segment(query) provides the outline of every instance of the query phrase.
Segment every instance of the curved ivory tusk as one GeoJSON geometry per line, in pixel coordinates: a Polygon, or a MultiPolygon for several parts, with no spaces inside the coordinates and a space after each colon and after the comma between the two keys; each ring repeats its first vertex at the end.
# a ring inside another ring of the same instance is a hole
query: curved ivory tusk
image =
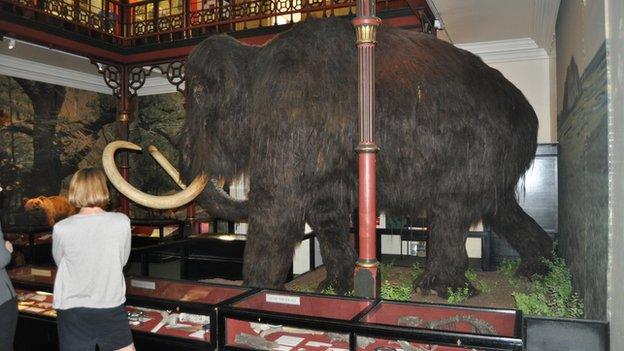
{"type": "Polygon", "coordinates": [[[167,173],[181,189],[186,189],[186,185],[181,181],[180,175],[178,171],[160,152],[154,145],[150,145],[147,149],[151,155],[156,161],[167,173]]]}
{"type": "Polygon", "coordinates": [[[105,148],[102,157],[103,168],[108,178],[118,191],[128,198],[136,203],[149,208],[160,209],[168,209],[180,207],[192,201],[202,192],[206,185],[207,181],[207,177],[203,173],[196,177],[188,187],[180,192],[171,195],[159,196],[152,195],[145,193],[131,185],[122,177],[117,168],[114,158],[115,152],[119,149],[127,149],[139,151],[142,149],[139,146],[127,141],[115,141],[108,144],[105,148]]]}

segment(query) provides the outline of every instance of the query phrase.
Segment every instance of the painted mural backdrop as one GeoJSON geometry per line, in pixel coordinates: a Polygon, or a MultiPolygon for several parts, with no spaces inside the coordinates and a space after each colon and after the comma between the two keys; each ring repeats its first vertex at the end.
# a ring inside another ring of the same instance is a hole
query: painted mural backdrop
{"type": "Polygon", "coordinates": [[[606,319],[608,236],[608,128],[606,52],[604,43],[598,50],[581,75],[573,55],[567,67],[564,89],[563,107],[558,117],[558,137],[560,145],[559,174],[560,193],[559,198],[559,240],[561,253],[567,260],[574,278],[575,285],[583,294],[587,318],[606,319]]]}
{"type": "MultiPolygon", "coordinates": [[[[0,216],[4,225],[33,223],[41,219],[24,211],[23,199],[41,196],[65,194],[70,176],[80,167],[99,166],[102,151],[107,142],[114,140],[116,132],[116,101],[112,96],[4,76],[0,76],[0,185],[5,189],[0,195],[0,216]]],[[[142,97],[137,99],[137,112],[131,124],[130,136],[132,141],[142,145],[155,144],[176,165],[178,157],[175,148],[184,113],[182,94],[175,93],[163,95],[142,97]]],[[[154,194],[163,194],[176,189],[174,184],[147,155],[136,154],[131,157],[131,183],[154,194]]],[[[173,217],[174,213],[148,211],[140,208],[133,208],[135,217],[173,217]]]]}

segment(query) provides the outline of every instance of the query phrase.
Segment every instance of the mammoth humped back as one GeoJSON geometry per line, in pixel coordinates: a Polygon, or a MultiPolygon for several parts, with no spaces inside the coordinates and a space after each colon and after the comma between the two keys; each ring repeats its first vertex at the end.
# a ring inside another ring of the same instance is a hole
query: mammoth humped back
{"type": "MultiPolygon", "coordinates": [[[[182,174],[188,180],[205,171],[211,178],[230,180],[242,173],[249,175],[250,187],[247,201],[233,201],[217,188],[209,185],[200,196],[199,203],[214,216],[232,219],[248,218],[250,224],[245,255],[244,280],[249,285],[279,287],[285,280],[294,245],[302,238],[304,223],[310,224],[319,239],[327,273],[323,286],[331,285],[340,292],[350,289],[355,253],[349,241],[350,216],[357,202],[357,164],[354,149],[358,142],[357,81],[358,57],[353,27],[347,19],[332,18],[298,23],[263,46],[247,46],[226,35],[211,36],[196,47],[186,62],[187,118],[182,132],[180,145],[182,174]]],[[[427,34],[385,26],[378,29],[375,68],[376,141],[380,147],[377,159],[378,209],[394,216],[416,217],[423,212],[428,213],[430,222],[429,255],[425,272],[416,283],[418,287],[445,295],[448,287],[463,287],[466,282],[463,272],[468,265],[463,235],[473,221],[483,218],[519,252],[523,260],[520,271],[528,273],[542,270],[540,257],[549,256],[552,246],[549,237],[518,205],[514,195],[515,184],[531,164],[536,148],[537,116],[523,94],[498,71],[489,67],[476,56],[427,34]]]]}

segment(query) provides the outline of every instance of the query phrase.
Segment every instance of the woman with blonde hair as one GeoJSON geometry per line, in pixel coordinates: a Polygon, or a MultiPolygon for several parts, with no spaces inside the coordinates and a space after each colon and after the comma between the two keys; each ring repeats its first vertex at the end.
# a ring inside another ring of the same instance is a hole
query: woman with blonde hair
{"type": "Polygon", "coordinates": [[[54,287],[54,307],[57,311],[57,316],[60,350],[94,350],[97,344],[101,350],[117,350],[132,351],[134,347],[125,309],[125,281],[122,270],[128,259],[130,253],[131,231],[129,218],[124,214],[105,211],[109,203],[109,193],[103,171],[96,168],[84,168],[76,172],[71,179],[68,197],[71,204],[80,209],[78,213],[55,224],[53,230],[53,257],[58,267],[54,287]]]}

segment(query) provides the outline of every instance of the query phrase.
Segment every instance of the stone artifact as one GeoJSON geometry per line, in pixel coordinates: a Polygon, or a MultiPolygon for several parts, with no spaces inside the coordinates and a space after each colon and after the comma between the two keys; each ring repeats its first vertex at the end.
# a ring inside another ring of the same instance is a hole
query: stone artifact
{"type": "Polygon", "coordinates": [[[409,326],[429,329],[446,330],[454,330],[448,328],[455,324],[462,323],[470,325],[472,328],[471,332],[474,333],[490,335],[496,335],[496,329],[488,322],[470,315],[465,315],[463,316],[457,315],[443,319],[429,321],[425,321],[417,316],[403,316],[399,318],[398,323],[399,326],[409,326]]]}

